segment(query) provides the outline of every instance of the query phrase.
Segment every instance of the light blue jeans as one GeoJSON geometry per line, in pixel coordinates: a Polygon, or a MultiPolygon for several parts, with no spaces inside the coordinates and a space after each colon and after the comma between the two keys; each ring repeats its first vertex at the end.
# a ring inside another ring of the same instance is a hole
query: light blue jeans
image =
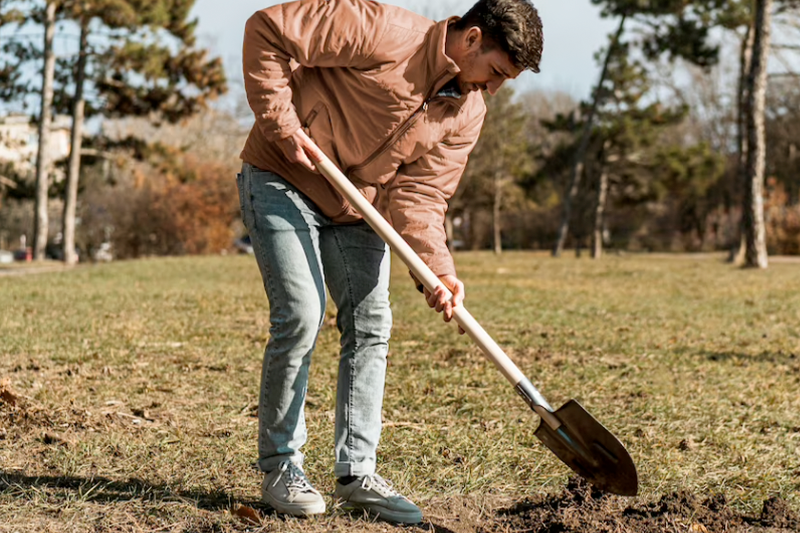
{"type": "Polygon", "coordinates": [[[392,319],[389,303],[390,254],[385,243],[365,222],[347,225],[333,223],[305,196],[278,175],[258,169],[245,163],[237,180],[244,223],[249,232],[269,302],[271,328],[263,362],[259,403],[259,466],[264,473],[274,469],[287,458],[302,466],[303,456],[301,449],[307,438],[304,409],[312,353],[325,315],[327,286],[338,310],[337,325],[341,334],[341,344],[335,416],[335,472],[336,477],[369,475],[375,472],[377,448],[381,431],[381,416],[388,348],[392,319]]]}

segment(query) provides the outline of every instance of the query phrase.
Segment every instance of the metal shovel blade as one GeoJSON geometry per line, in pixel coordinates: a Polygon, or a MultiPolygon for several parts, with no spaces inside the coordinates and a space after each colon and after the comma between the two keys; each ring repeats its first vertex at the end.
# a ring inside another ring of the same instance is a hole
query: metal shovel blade
{"type": "Polygon", "coordinates": [[[562,423],[555,431],[543,420],[534,434],[563,462],[597,488],[610,493],[627,496],[635,496],[638,492],[638,476],[633,460],[621,442],[589,413],[576,400],[571,400],[552,414],[562,423]]]}

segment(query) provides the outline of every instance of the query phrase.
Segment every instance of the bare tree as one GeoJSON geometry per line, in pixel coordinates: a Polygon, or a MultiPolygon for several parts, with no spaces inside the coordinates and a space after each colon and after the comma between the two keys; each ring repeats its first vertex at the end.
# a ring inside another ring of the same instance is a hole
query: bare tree
{"type": "MultiPolygon", "coordinates": [[[[602,256],[603,248],[603,230],[605,222],[605,211],[609,187],[609,181],[608,170],[606,164],[601,163],[600,173],[598,178],[592,241],[592,258],[598,259],[602,256]]],[[[603,147],[603,154],[600,159],[605,159],[610,142],[606,141],[603,147]]]]}
{"type": "Polygon", "coordinates": [[[55,58],[53,43],[56,27],[56,1],[49,1],[46,6],[45,13],[44,61],[39,124],[39,140],[36,170],[36,186],[34,244],[34,260],[44,260],[49,228],[48,207],[49,173],[51,164],[49,160],[49,136],[52,119],[52,107],[54,92],[55,58]]]}
{"type": "Polygon", "coordinates": [[[626,16],[622,15],[620,19],[619,27],[607,52],[600,78],[594,92],[593,101],[585,121],[580,143],[576,152],[570,172],[569,183],[563,201],[561,222],[556,243],[552,253],[553,257],[559,257],[564,247],[568,233],[573,204],[578,193],[580,178],[583,171],[584,163],[594,121],[600,103],[602,88],[606,78],[611,57],[615,53],[615,49],[624,31],[626,16]]]}
{"type": "Polygon", "coordinates": [[[503,199],[502,193],[505,183],[511,180],[504,177],[500,171],[496,171],[493,177],[493,206],[492,213],[493,235],[493,250],[496,255],[502,254],[502,225],[501,214],[503,199]]]}
{"type": "Polygon", "coordinates": [[[744,267],[768,268],[763,194],[766,151],[765,126],[765,108],[767,85],[767,67],[771,42],[771,24],[773,0],[756,0],[756,5],[751,66],[747,82],[746,109],[747,136],[746,171],[744,189],[743,218],[743,232],[745,244],[744,267]]]}
{"type": "Polygon", "coordinates": [[[81,166],[81,154],[85,104],[84,93],[84,86],[86,75],[86,68],[88,49],[88,30],[89,20],[84,18],[81,22],[81,28],[78,59],[75,76],[75,90],[72,113],[73,117],[71,135],[71,149],[68,168],[65,202],[63,213],[63,247],[64,263],[71,265],[78,262],[78,257],[75,251],[75,218],[79,177],[81,166]]]}

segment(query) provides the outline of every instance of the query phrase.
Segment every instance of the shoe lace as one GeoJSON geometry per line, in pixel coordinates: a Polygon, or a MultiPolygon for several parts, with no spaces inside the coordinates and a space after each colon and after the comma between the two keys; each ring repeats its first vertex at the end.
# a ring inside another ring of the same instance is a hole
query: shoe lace
{"type": "Polygon", "coordinates": [[[361,486],[365,491],[373,490],[384,497],[401,496],[393,487],[389,481],[376,474],[364,476],[361,486]]]}
{"type": "Polygon", "coordinates": [[[296,465],[290,461],[285,461],[279,465],[280,475],[276,477],[272,484],[272,487],[276,486],[282,479],[288,491],[311,492],[315,490],[305,476],[304,472],[296,465]]]}

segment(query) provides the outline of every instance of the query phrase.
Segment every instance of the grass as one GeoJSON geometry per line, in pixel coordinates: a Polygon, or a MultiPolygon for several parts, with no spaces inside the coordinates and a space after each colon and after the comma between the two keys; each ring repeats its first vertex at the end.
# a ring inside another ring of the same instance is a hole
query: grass
{"type": "MultiPolygon", "coordinates": [[[[255,470],[257,425],[255,415],[262,350],[268,334],[268,308],[256,267],[250,256],[154,259],[85,267],[62,272],[0,278],[0,389],[7,393],[0,406],[0,531],[242,531],[255,528],[230,514],[239,505],[258,507],[260,474],[255,470]]],[[[468,291],[467,307],[555,407],[575,397],[626,444],[638,466],[643,501],[680,489],[703,495],[722,492],[739,508],[753,513],[767,497],[781,496],[796,508],[800,501],[800,268],[794,263],[773,264],[768,271],[740,270],[724,263],[721,256],[623,256],[594,261],[526,253],[461,253],[456,260],[468,291]]],[[[518,498],[562,489],[569,472],[533,435],[539,421],[474,345],[429,310],[408,280],[407,270],[396,260],[392,293],[395,321],[384,409],[385,423],[378,470],[429,511],[442,499],[518,498]]],[[[338,332],[330,323],[323,329],[313,363],[307,413],[310,438],[305,450],[307,474],[324,494],[332,493],[332,443],[338,332]]],[[[387,526],[358,521],[353,524],[335,514],[302,522],[268,516],[260,526],[269,531],[321,531],[337,528],[383,531],[387,526]]]]}

